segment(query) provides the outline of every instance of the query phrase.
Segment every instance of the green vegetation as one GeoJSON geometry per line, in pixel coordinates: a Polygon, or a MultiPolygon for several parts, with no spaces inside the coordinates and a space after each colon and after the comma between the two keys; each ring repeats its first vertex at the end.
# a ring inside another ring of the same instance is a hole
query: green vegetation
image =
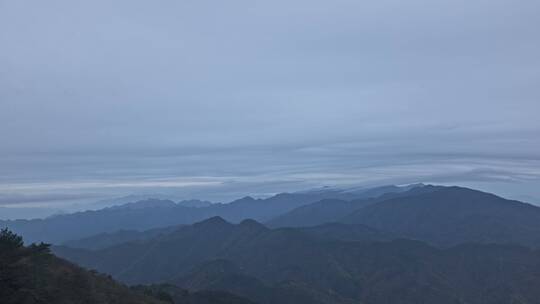
{"type": "Polygon", "coordinates": [[[23,246],[23,239],[19,236],[4,228],[0,233],[0,303],[5,304],[30,304],[39,303],[72,304],[76,303],[147,304],[162,303],[144,295],[133,292],[129,288],[117,283],[108,276],[84,270],[51,254],[49,250],[49,245],[41,243],[28,246],[23,246]]]}
{"type": "Polygon", "coordinates": [[[0,304],[37,304],[41,303],[68,304],[182,304],[253,304],[253,302],[226,292],[212,291],[200,291],[191,293],[174,285],[159,285],[145,286],[141,285],[129,288],[114,281],[110,276],[97,273],[96,271],[88,271],[56,257],[50,252],[48,244],[33,244],[29,246],[24,246],[22,237],[4,228],[0,233],[0,304]]]}

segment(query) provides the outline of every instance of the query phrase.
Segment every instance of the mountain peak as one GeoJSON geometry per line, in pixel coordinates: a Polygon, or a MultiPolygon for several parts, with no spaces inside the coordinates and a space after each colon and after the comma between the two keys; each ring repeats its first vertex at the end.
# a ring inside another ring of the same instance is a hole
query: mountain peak
{"type": "Polygon", "coordinates": [[[140,200],[135,202],[125,204],[111,207],[111,209],[138,209],[153,208],[157,207],[162,208],[168,208],[176,206],[174,202],[170,200],[156,199],[149,198],[149,199],[140,200]]]}
{"type": "Polygon", "coordinates": [[[183,200],[178,202],[177,205],[185,207],[200,208],[207,207],[212,205],[212,202],[208,201],[205,201],[197,199],[192,199],[188,200],[183,200]]]}
{"type": "Polygon", "coordinates": [[[236,205],[251,204],[257,201],[258,200],[250,196],[246,196],[239,199],[235,200],[228,204],[236,205]]]}
{"type": "Polygon", "coordinates": [[[193,224],[194,227],[199,227],[197,228],[206,227],[220,227],[231,226],[232,224],[223,219],[223,218],[219,216],[216,216],[209,218],[200,222],[193,224]]]}
{"type": "Polygon", "coordinates": [[[268,228],[262,224],[252,219],[244,219],[239,225],[240,227],[244,227],[249,229],[252,230],[267,230],[268,228]]]}
{"type": "Polygon", "coordinates": [[[443,195],[448,198],[450,197],[454,198],[459,197],[466,197],[467,199],[480,198],[492,199],[496,198],[498,199],[505,200],[504,199],[494,194],[482,191],[464,187],[456,186],[449,186],[445,187],[440,187],[435,191],[431,192],[432,195],[443,195]]]}

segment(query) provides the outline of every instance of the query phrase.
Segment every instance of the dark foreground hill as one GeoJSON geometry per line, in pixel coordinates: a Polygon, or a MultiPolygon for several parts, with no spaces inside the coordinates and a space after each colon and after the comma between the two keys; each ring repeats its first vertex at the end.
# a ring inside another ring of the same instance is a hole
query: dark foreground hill
{"type": "Polygon", "coordinates": [[[466,244],[446,249],[440,249],[421,242],[400,239],[386,240],[372,230],[361,226],[344,237],[333,237],[338,230],[340,236],[347,230],[342,227],[298,229],[299,228],[269,229],[250,219],[234,226],[220,218],[213,218],[203,222],[181,228],[171,233],[149,240],[123,244],[96,251],[57,247],[55,253],[87,267],[95,268],[128,283],[147,283],[170,282],[191,290],[219,289],[242,295],[262,304],[343,303],[399,303],[403,304],[430,303],[450,304],[459,303],[476,304],[537,303],[540,295],[540,252],[529,248],[505,245],[466,244]]]}
{"type": "Polygon", "coordinates": [[[45,244],[24,246],[21,237],[5,229],[0,232],[0,304],[36,304],[40,303],[69,304],[92,304],[96,303],[103,304],[253,304],[253,302],[226,292],[202,290],[195,292],[189,292],[176,286],[138,286],[130,288],[116,282],[108,275],[100,274],[94,271],[88,271],[57,257],[50,253],[49,246],[45,244]]]}
{"type": "Polygon", "coordinates": [[[152,298],[132,291],[128,288],[116,282],[108,276],[98,274],[94,272],[89,272],[64,260],[57,258],[50,253],[47,245],[39,245],[23,246],[21,238],[3,229],[0,233],[0,303],[5,304],[40,303],[70,304],[75,303],[157,304],[162,302],[152,298]]]}

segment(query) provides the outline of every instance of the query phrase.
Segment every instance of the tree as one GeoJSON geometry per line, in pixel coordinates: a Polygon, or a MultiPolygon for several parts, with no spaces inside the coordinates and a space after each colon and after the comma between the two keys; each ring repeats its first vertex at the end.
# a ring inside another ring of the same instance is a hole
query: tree
{"type": "Polygon", "coordinates": [[[7,228],[3,228],[5,229],[0,230],[0,250],[13,249],[22,247],[24,243],[22,237],[14,233],[7,228]]]}
{"type": "Polygon", "coordinates": [[[38,244],[32,243],[28,248],[34,253],[40,255],[41,253],[41,255],[45,254],[46,255],[50,253],[50,244],[44,243],[42,242],[38,244]]]}

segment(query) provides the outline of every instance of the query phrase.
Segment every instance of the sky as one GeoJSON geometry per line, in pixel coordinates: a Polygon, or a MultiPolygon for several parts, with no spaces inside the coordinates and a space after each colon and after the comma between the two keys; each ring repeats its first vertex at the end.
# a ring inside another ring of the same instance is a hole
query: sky
{"type": "Polygon", "coordinates": [[[124,195],[160,193],[176,197],[226,201],[249,194],[259,196],[323,186],[367,186],[424,182],[472,187],[540,205],[540,17],[539,0],[410,0],[355,1],[351,0],[248,1],[166,0],[154,1],[0,0],[0,212],[6,217],[30,217],[66,210],[92,208],[96,202],[124,195]]]}

